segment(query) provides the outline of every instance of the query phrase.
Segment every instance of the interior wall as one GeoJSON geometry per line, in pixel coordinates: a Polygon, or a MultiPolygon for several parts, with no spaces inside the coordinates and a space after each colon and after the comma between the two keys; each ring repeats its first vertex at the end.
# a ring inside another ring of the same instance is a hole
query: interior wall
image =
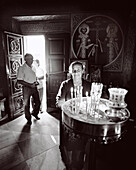
{"type": "MultiPolygon", "coordinates": [[[[47,21],[19,22],[11,19],[11,16],[9,14],[6,18],[6,23],[5,20],[5,15],[3,19],[2,17],[3,25],[2,23],[3,30],[7,30],[13,32],[19,33],[25,35],[30,34],[45,33],[45,34],[49,32],[64,32],[71,33],[72,36],[72,28],[74,24],[71,18],[71,16],[74,14],[69,14],[69,19],[60,21],[61,20],[51,21],[47,21]],[[12,23],[11,24],[11,20],[12,20],[12,23]]],[[[133,40],[134,42],[134,37],[135,33],[133,28],[134,26],[134,15],[130,14],[127,17],[122,15],[122,19],[121,22],[123,23],[125,36],[124,50],[123,57],[123,63],[122,72],[103,72],[103,80],[105,84],[107,84],[112,81],[113,82],[120,85],[127,86],[127,84],[131,75],[131,68],[134,49],[133,50],[134,46],[133,40]],[[128,48],[129,50],[131,45],[131,51],[128,50],[128,48]],[[131,42],[131,43],[128,42],[132,41],[131,42]],[[129,21],[128,19],[129,17],[129,21]]],[[[79,13],[76,15],[80,15],[80,20],[91,15],[97,14],[99,13],[95,13],[89,12],[91,13],[79,13]]],[[[111,15],[109,16],[115,15],[113,11],[110,14],[108,11],[107,15],[111,15]]],[[[116,18],[117,18],[119,14],[116,14],[116,18]]],[[[79,22],[77,16],[77,21],[75,22],[79,22]]]]}
{"type": "Polygon", "coordinates": [[[22,22],[18,23],[20,24],[20,29],[21,33],[25,35],[26,34],[30,34],[43,33],[47,34],[45,33],[56,33],[54,32],[59,33],[70,33],[70,16],[69,19],[65,20],[61,20],[49,21],[40,21],[26,22],[22,22]]]}
{"type": "MultiPolygon", "coordinates": [[[[118,86],[123,88],[129,88],[128,85],[131,76],[132,70],[133,57],[135,40],[135,14],[134,10],[129,13],[128,10],[124,16],[124,13],[120,13],[119,11],[110,10],[108,11],[103,11],[105,12],[99,11],[95,12],[71,14],[72,18],[71,19],[71,33],[73,33],[77,26],[83,21],[87,18],[91,16],[100,15],[105,15],[105,16],[113,18],[116,22],[118,22],[122,29],[124,37],[124,43],[123,47],[122,54],[118,59],[119,59],[114,65],[110,65],[109,69],[105,70],[103,68],[102,76],[102,80],[104,84],[109,85],[112,81],[113,86],[118,86]],[[118,68],[119,67],[122,69],[118,70],[118,68]],[[122,60],[121,58],[122,56],[122,60]]],[[[89,58],[88,60],[90,66],[92,63],[92,62],[89,58]]]]}
{"type": "MultiPolygon", "coordinates": [[[[112,15],[116,14],[116,18],[121,17],[121,21],[123,24],[124,33],[125,37],[124,45],[123,60],[122,71],[120,72],[103,72],[103,80],[104,84],[109,84],[112,80],[113,84],[118,85],[122,87],[127,88],[130,90],[130,83],[133,76],[131,75],[135,75],[136,71],[133,67],[135,67],[135,53],[136,33],[136,15],[135,11],[131,10],[129,11],[125,11],[118,13],[117,12],[112,10],[113,11],[108,11],[107,15],[108,14],[112,15]]],[[[0,24],[1,22],[0,29],[0,39],[2,42],[2,34],[4,30],[25,34],[31,34],[39,32],[46,33],[48,33],[48,31],[52,31],[57,32],[57,31],[71,33],[71,18],[69,20],[63,20],[61,23],[60,21],[54,22],[55,21],[51,22],[50,21],[46,22],[44,21],[36,23],[35,22],[27,23],[19,23],[15,21],[12,20],[12,16],[14,16],[16,11],[10,10],[7,15],[5,11],[4,14],[0,15],[0,24]]],[[[67,9],[66,8],[61,11],[66,10],[66,13],[71,17],[72,13],[73,14],[77,13],[82,14],[83,19],[85,15],[86,18],[86,12],[81,13],[77,6],[75,12],[73,9],[74,7],[67,9]]],[[[4,59],[3,46],[1,41],[0,43],[0,60],[2,61],[0,65],[2,66],[1,69],[4,65],[4,59]]],[[[27,10],[26,9],[26,14],[24,9],[19,14],[19,10],[17,11],[16,15],[29,14],[29,16],[32,10],[32,14],[37,14],[37,12],[33,12],[32,8],[31,11],[27,10]]],[[[98,10],[94,12],[93,13],[100,13],[102,12],[98,10]]],[[[5,77],[4,73],[1,78],[2,81],[5,77]]],[[[87,16],[89,14],[93,14],[92,13],[87,11],[87,16]]],[[[58,15],[59,10],[57,9],[56,10],[58,15]]],[[[46,13],[46,9],[44,12],[42,11],[41,13],[46,13]]],[[[54,15],[55,11],[51,13],[54,15]]],[[[47,11],[47,14],[49,10],[50,12],[49,8],[47,11]]],[[[51,11],[53,11],[52,7],[51,11]]],[[[4,88],[4,85],[3,87],[0,88],[4,88]]]]}
{"type": "Polygon", "coordinates": [[[8,30],[12,31],[12,27],[11,20],[10,16],[5,15],[4,17],[0,12],[0,62],[1,60],[0,65],[0,82],[3,82],[1,83],[0,84],[0,95],[1,97],[5,96],[3,97],[7,96],[7,89],[5,88],[9,87],[7,85],[6,78],[6,74],[5,59],[4,49],[3,36],[4,29],[5,31],[8,30]]]}

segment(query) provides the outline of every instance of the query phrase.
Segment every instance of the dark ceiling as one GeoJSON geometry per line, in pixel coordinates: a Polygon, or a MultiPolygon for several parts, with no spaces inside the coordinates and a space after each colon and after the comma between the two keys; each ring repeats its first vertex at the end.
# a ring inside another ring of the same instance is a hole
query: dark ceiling
{"type": "Polygon", "coordinates": [[[37,20],[47,20],[48,18],[52,19],[55,17],[63,17],[68,15],[72,13],[85,12],[102,12],[115,11],[114,13],[116,13],[127,16],[129,11],[131,10],[131,6],[133,6],[131,2],[131,0],[127,1],[123,1],[121,4],[121,0],[111,0],[113,1],[105,0],[56,0],[8,0],[1,0],[0,3],[0,15],[3,17],[7,16],[5,15],[10,15],[14,17],[14,19],[16,19],[20,21],[37,20]]]}

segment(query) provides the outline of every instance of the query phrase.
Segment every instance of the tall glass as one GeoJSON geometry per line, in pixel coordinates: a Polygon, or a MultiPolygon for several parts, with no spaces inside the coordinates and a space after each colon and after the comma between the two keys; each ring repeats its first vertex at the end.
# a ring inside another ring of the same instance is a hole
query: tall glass
{"type": "Polygon", "coordinates": [[[91,94],[90,109],[90,113],[89,114],[93,116],[95,116],[95,112],[98,112],[99,108],[99,104],[102,93],[103,85],[102,83],[97,83],[93,82],[91,88],[91,94]]]}

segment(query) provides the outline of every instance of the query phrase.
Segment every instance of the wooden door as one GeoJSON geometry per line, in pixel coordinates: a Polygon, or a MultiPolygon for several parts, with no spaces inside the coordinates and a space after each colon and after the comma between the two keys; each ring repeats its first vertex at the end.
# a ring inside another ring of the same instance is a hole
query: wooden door
{"type": "Polygon", "coordinates": [[[22,65],[23,61],[24,50],[23,45],[23,36],[18,34],[7,32],[5,31],[3,36],[4,42],[4,47],[5,57],[6,75],[7,81],[6,79],[7,85],[7,109],[9,113],[9,118],[13,119],[16,116],[22,113],[23,113],[23,103],[22,88],[17,83],[17,71],[19,66],[22,65]]]}
{"type": "Polygon", "coordinates": [[[47,108],[55,108],[56,98],[57,93],[59,88],[62,81],[66,79],[69,63],[69,58],[70,40],[70,35],[68,34],[48,34],[46,37],[46,51],[47,57],[46,55],[47,77],[47,108]]]}

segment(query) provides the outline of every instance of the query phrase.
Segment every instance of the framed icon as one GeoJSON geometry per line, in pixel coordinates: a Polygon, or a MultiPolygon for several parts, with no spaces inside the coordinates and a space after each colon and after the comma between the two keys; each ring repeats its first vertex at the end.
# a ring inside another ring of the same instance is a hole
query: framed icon
{"type": "Polygon", "coordinates": [[[102,80],[102,66],[100,65],[91,65],[90,68],[90,74],[89,78],[91,82],[96,82],[100,83],[102,80]]]}

